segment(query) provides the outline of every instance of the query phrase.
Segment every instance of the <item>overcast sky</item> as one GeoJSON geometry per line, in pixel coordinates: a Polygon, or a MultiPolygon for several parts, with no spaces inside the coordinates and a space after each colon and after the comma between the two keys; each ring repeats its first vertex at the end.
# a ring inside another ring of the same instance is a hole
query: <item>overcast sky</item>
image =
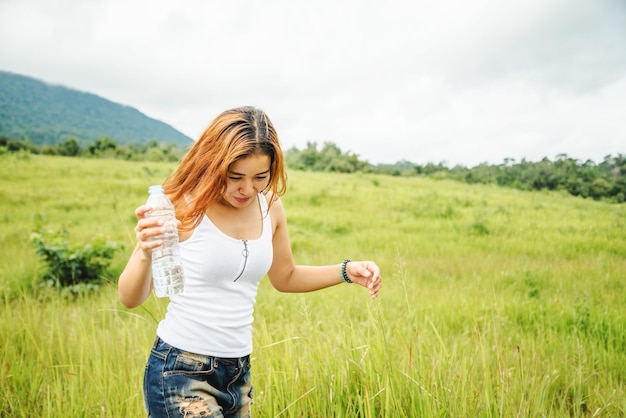
{"type": "Polygon", "coordinates": [[[601,161],[606,155],[626,152],[626,0],[418,0],[396,1],[342,0],[297,1],[127,0],[0,0],[0,69],[95,94],[115,102],[135,107],[149,116],[163,121],[195,139],[222,110],[241,105],[255,105],[265,110],[275,124],[284,148],[305,147],[307,142],[332,142],[372,163],[393,163],[404,159],[415,163],[442,162],[472,166],[484,162],[496,164],[507,158],[534,160],[565,154],[575,159],[601,161]]]}

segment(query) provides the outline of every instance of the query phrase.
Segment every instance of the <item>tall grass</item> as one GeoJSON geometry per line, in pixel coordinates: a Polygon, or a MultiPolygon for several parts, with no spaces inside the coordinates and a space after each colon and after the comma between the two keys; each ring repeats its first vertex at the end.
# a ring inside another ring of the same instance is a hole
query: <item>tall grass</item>
{"type": "MultiPolygon", "coordinates": [[[[344,258],[376,260],[383,270],[384,283],[380,298],[372,302],[364,289],[343,285],[310,294],[280,294],[264,279],[259,290],[254,329],[253,376],[255,388],[254,414],[258,417],[414,417],[418,416],[501,417],[549,416],[606,417],[626,415],[626,292],[623,279],[626,268],[626,207],[578,199],[556,193],[526,193],[512,190],[416,178],[291,172],[288,193],[284,198],[295,257],[302,264],[337,263],[344,258]]],[[[0,167],[1,244],[5,252],[0,269],[0,391],[0,417],[143,417],[141,386],[143,368],[158,320],[163,316],[167,300],[152,298],[142,307],[126,311],[117,301],[115,280],[133,246],[134,208],[145,200],[147,185],[162,182],[174,165],[32,156],[1,156],[0,167]],[[84,243],[98,234],[127,245],[113,262],[107,285],[97,294],[68,298],[39,285],[40,264],[27,237],[39,222],[69,229],[73,240],[84,243]]]]}

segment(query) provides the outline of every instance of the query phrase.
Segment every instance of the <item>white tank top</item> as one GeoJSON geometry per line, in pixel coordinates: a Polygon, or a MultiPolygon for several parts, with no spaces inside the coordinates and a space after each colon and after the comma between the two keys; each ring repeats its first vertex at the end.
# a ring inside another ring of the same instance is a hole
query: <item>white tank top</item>
{"type": "Polygon", "coordinates": [[[242,357],[252,352],[252,332],[253,312],[259,283],[271,266],[273,256],[271,220],[268,211],[267,200],[263,194],[259,194],[258,199],[263,218],[262,235],[258,239],[244,241],[228,236],[216,227],[206,215],[193,232],[190,238],[180,243],[180,248],[185,277],[185,288],[183,293],[171,296],[166,315],[157,328],[157,335],[169,344],[182,350],[211,356],[231,358],[242,357]]]}

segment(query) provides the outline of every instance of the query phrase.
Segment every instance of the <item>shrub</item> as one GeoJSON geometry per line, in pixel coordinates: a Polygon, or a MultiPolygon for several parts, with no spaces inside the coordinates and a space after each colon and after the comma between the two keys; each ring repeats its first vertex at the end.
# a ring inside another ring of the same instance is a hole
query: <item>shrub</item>
{"type": "Polygon", "coordinates": [[[31,242],[35,247],[37,255],[48,265],[42,279],[46,285],[67,288],[76,293],[86,288],[88,290],[97,290],[118,247],[116,243],[99,239],[84,245],[74,245],[69,242],[69,232],[65,229],[53,232],[40,229],[31,235],[31,242]]]}

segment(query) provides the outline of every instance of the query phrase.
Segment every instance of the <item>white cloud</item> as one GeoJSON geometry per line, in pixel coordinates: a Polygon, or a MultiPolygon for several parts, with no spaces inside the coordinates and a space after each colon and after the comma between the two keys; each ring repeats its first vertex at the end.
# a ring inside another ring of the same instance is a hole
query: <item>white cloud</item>
{"type": "Polygon", "coordinates": [[[196,138],[213,117],[228,107],[251,103],[265,109],[277,126],[285,147],[305,145],[307,141],[330,141],[373,162],[393,162],[401,160],[471,165],[485,161],[495,163],[507,158],[532,160],[564,153],[577,158],[598,160],[610,153],[626,152],[626,129],[621,122],[626,91],[626,7],[618,0],[571,0],[502,2],[496,0],[390,1],[250,1],[226,2],[190,0],[184,2],[100,0],[87,2],[76,0],[0,0],[0,68],[101,95],[111,100],[136,107],[148,115],[162,120],[196,138]]]}

